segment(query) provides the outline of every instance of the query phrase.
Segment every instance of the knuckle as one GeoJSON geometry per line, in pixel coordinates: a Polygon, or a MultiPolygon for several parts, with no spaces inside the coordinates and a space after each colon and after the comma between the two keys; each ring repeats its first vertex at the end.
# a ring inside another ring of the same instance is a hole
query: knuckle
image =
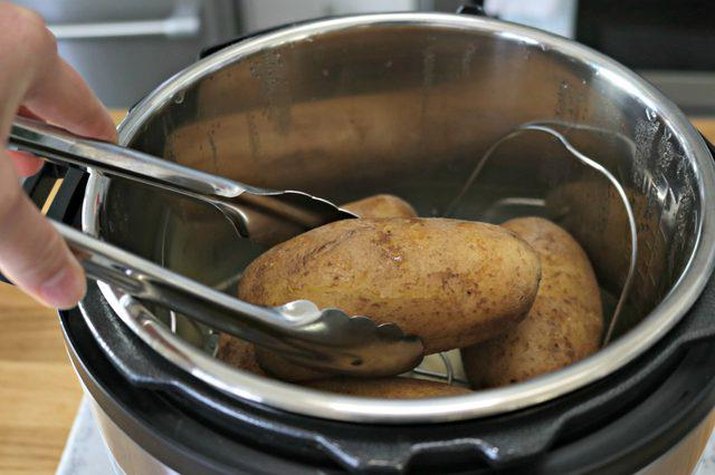
{"type": "Polygon", "coordinates": [[[55,37],[46,26],[45,22],[41,15],[32,10],[14,5],[10,4],[2,4],[3,9],[0,13],[8,24],[12,26],[12,34],[17,44],[34,54],[45,55],[56,53],[57,49],[57,43],[55,37]]]}

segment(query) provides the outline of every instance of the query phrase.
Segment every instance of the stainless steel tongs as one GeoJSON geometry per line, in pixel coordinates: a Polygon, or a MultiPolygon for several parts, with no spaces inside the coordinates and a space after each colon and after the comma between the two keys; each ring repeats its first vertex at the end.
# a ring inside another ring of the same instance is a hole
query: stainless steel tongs
{"type": "MultiPolygon", "coordinates": [[[[298,300],[279,307],[265,307],[249,304],[59,223],[54,223],[59,232],[77,254],[89,278],[110,284],[139,299],[161,305],[216,329],[265,347],[301,364],[328,371],[369,376],[394,375],[411,369],[418,364],[424,353],[420,338],[405,334],[394,324],[377,325],[367,316],[349,316],[339,309],[320,309],[310,301],[298,300]]],[[[13,123],[9,143],[11,148],[34,153],[53,162],[95,169],[181,193],[210,203],[222,209],[243,236],[265,243],[274,244],[313,227],[336,220],[355,216],[325,200],[301,192],[264,190],[188,168],[116,145],[80,138],[66,131],[29,119],[19,118],[13,123]]]]}
{"type": "Polygon", "coordinates": [[[192,197],[216,207],[221,210],[241,236],[264,245],[273,245],[313,228],[336,220],[357,217],[352,213],[342,209],[328,201],[300,191],[262,189],[190,168],[131,149],[113,144],[82,138],[60,128],[38,121],[17,116],[13,123],[9,139],[9,147],[35,154],[55,163],[96,170],[192,197]]]}

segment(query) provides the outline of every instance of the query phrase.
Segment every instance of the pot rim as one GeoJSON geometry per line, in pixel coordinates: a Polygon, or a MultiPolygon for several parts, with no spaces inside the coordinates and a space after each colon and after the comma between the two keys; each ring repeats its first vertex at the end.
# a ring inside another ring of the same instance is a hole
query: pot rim
{"type": "MultiPolygon", "coordinates": [[[[195,63],[167,80],[135,106],[119,127],[119,143],[126,144],[155,111],[172,100],[175,94],[196,81],[245,56],[263,49],[317,34],[376,24],[426,25],[465,29],[472,29],[577,57],[599,73],[611,79],[614,85],[637,97],[673,130],[686,156],[693,158],[693,167],[698,186],[697,192],[702,204],[695,246],[683,273],[657,307],[632,330],[590,357],[558,371],[506,387],[477,391],[473,394],[451,397],[401,401],[334,395],[268,379],[235,369],[183,341],[146,312],[129,311],[138,308],[139,302],[117,289],[100,282],[100,290],[114,311],[140,338],[162,356],[195,377],[233,397],[308,416],[361,423],[436,423],[490,416],[542,403],[590,384],[614,372],[633,360],[669,332],[687,312],[699,296],[715,267],[715,204],[715,166],[703,138],[674,104],[636,74],[608,57],[570,40],[538,30],[493,19],[438,13],[390,13],[352,16],[316,21],[281,29],[234,44],[195,63]]],[[[99,232],[98,216],[109,185],[109,178],[93,171],[90,176],[83,201],[82,224],[84,231],[96,237],[99,232]]]]}

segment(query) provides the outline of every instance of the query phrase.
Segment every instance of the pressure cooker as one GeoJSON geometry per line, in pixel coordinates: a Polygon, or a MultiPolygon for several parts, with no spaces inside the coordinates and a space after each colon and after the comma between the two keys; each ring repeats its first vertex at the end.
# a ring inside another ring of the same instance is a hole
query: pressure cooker
{"type": "MultiPolygon", "coordinates": [[[[487,149],[523,123],[556,123],[570,142],[612,173],[625,189],[636,220],[638,252],[631,288],[612,341],[595,354],[567,368],[521,383],[462,396],[408,401],[350,397],[312,390],[239,371],[214,358],[217,334],[181,316],[145,304],[105,284],[91,284],[80,308],[59,314],[70,357],[93,406],[102,434],[120,470],[129,473],[339,473],[343,472],[418,473],[623,473],[692,468],[712,427],[711,411],[715,402],[715,244],[715,171],[712,149],[676,106],[633,72],[597,52],[562,37],[481,16],[422,13],[397,13],[329,18],[287,25],[207,50],[201,59],[161,84],[131,109],[119,130],[120,143],[163,158],[262,187],[303,190],[339,203],[378,193],[393,193],[411,202],[422,216],[442,216],[487,149]]],[[[230,291],[235,282],[225,280],[264,251],[249,242],[239,242],[221,213],[186,198],[99,173],[68,170],[49,211],[51,216],[202,282],[230,291]]],[[[498,222],[508,214],[541,213],[545,194],[554,187],[554,170],[540,165],[555,145],[535,138],[504,151],[491,176],[464,197],[455,217],[498,222]]],[[[585,193],[570,202],[572,212],[595,220],[588,235],[576,235],[593,261],[607,310],[623,289],[627,236],[610,226],[619,219],[607,197],[585,193]]],[[[31,181],[29,191],[41,201],[55,176],[47,172],[31,181]]]]}

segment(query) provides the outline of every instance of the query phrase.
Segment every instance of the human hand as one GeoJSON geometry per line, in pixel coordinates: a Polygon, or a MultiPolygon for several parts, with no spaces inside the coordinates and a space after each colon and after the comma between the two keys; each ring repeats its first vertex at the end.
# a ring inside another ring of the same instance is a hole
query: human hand
{"type": "MultiPolygon", "coordinates": [[[[2,1],[0,5],[0,136],[6,144],[12,121],[18,113],[35,117],[53,123],[80,135],[111,141],[116,140],[116,133],[111,117],[77,72],[59,57],[55,39],[40,16],[31,11],[2,1]]],[[[31,155],[0,149],[0,271],[20,288],[45,305],[60,308],[72,308],[83,296],[87,288],[83,270],[59,235],[23,192],[18,177],[31,175],[40,170],[42,162],[31,155]]]]}

